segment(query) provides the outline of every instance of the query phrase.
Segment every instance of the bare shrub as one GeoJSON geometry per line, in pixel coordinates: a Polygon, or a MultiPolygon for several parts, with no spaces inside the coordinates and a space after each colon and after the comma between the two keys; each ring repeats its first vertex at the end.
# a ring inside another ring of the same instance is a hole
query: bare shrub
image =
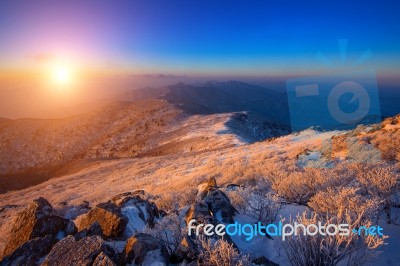
{"type": "MultiPolygon", "coordinates": [[[[362,265],[374,259],[380,253],[375,250],[380,246],[383,245],[385,237],[364,236],[355,234],[345,235],[336,234],[334,235],[324,235],[317,234],[313,236],[305,235],[301,232],[298,232],[297,235],[290,236],[283,244],[284,249],[291,265],[295,266],[312,265],[337,265],[342,262],[349,265],[362,265]]],[[[358,226],[360,220],[355,220],[347,214],[341,220],[334,216],[328,216],[322,217],[315,213],[309,216],[305,212],[297,217],[297,222],[302,224],[307,227],[307,225],[320,223],[324,226],[331,224],[345,223],[349,224],[351,229],[358,226]]],[[[363,225],[368,226],[371,224],[364,221],[363,225]]]]}
{"type": "Polygon", "coordinates": [[[167,212],[175,211],[182,207],[189,205],[195,200],[196,190],[195,188],[187,188],[187,189],[177,192],[166,192],[159,196],[155,197],[154,201],[157,206],[161,209],[167,212]]]}
{"type": "Polygon", "coordinates": [[[377,163],[381,162],[381,152],[371,144],[365,143],[361,141],[357,140],[357,138],[351,138],[349,139],[348,140],[348,157],[349,157],[358,162],[377,163]]]}
{"type": "Polygon", "coordinates": [[[351,174],[343,172],[341,166],[337,169],[327,169],[307,168],[302,171],[298,171],[287,173],[282,173],[281,175],[277,175],[272,181],[272,189],[282,197],[283,197],[290,203],[306,204],[312,196],[313,196],[319,191],[324,190],[329,187],[340,186],[350,182],[353,178],[351,174]]]}
{"type": "Polygon", "coordinates": [[[269,192],[256,191],[248,188],[240,189],[235,191],[227,192],[230,198],[232,203],[237,209],[241,213],[253,218],[264,223],[271,223],[275,221],[281,206],[279,198],[275,195],[269,192]]]}
{"type": "Polygon", "coordinates": [[[390,208],[392,205],[392,196],[399,190],[400,186],[400,175],[393,166],[377,165],[369,165],[367,166],[361,166],[357,176],[357,178],[361,186],[366,189],[368,194],[381,200],[383,203],[385,214],[386,212],[387,222],[389,223],[391,222],[390,213],[390,208]]]}
{"type": "Polygon", "coordinates": [[[305,204],[312,195],[310,190],[308,188],[310,184],[306,179],[304,172],[292,172],[285,176],[281,176],[277,177],[273,180],[272,189],[282,197],[286,199],[288,202],[293,203],[305,204]]]}
{"type": "Polygon", "coordinates": [[[168,250],[170,254],[174,254],[180,245],[186,233],[185,228],[182,223],[178,215],[172,213],[167,216],[163,217],[163,219],[159,221],[155,224],[153,228],[147,227],[146,226],[145,233],[149,234],[156,238],[164,241],[168,250]]]}
{"type": "Polygon", "coordinates": [[[200,249],[199,262],[200,265],[211,266],[246,266],[251,265],[251,262],[249,256],[241,254],[239,251],[234,248],[234,246],[223,239],[218,240],[213,243],[210,239],[207,239],[203,237],[199,237],[198,241],[200,249]]]}
{"type": "Polygon", "coordinates": [[[381,151],[382,158],[386,160],[391,161],[395,160],[400,161],[400,136],[398,128],[397,130],[384,130],[374,133],[374,138],[371,142],[381,151]]]}
{"type": "Polygon", "coordinates": [[[380,202],[375,199],[368,199],[361,195],[357,194],[359,189],[351,187],[346,187],[337,189],[330,188],[326,191],[319,192],[311,198],[308,204],[313,210],[322,215],[334,215],[339,219],[343,218],[347,215],[351,215],[351,217],[355,220],[359,218],[363,219],[372,218],[370,219],[377,218],[377,211],[379,207],[380,202]]]}
{"type": "Polygon", "coordinates": [[[346,134],[340,134],[332,137],[332,147],[331,151],[334,153],[340,152],[347,149],[347,144],[348,144],[346,140],[347,136],[346,134]]]}
{"type": "Polygon", "coordinates": [[[332,146],[333,142],[332,139],[322,140],[320,151],[323,156],[328,159],[331,159],[332,155],[332,146]]]}

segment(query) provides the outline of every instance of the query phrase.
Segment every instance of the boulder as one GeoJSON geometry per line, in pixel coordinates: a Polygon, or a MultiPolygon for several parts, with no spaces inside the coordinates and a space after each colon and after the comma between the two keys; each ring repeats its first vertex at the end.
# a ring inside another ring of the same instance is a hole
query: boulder
{"type": "Polygon", "coordinates": [[[53,236],[49,235],[43,237],[39,237],[28,241],[21,245],[13,252],[9,255],[5,257],[0,261],[0,265],[8,266],[8,265],[12,266],[25,265],[37,265],[40,259],[49,253],[52,247],[57,241],[53,236]]]}
{"type": "Polygon", "coordinates": [[[133,202],[142,201],[143,201],[143,197],[145,196],[145,192],[142,190],[137,190],[133,192],[125,192],[117,195],[112,198],[112,200],[118,207],[122,207],[127,202],[132,200],[133,202]]]}
{"type": "Polygon", "coordinates": [[[176,256],[185,260],[189,260],[190,261],[195,260],[198,256],[200,252],[200,249],[197,242],[196,241],[196,237],[192,235],[192,237],[185,235],[176,251],[176,256]]]}
{"type": "Polygon", "coordinates": [[[121,208],[122,213],[129,219],[125,234],[128,236],[131,236],[136,233],[143,230],[146,226],[153,227],[156,219],[160,217],[160,213],[156,205],[145,198],[145,194],[143,190],[139,190],[134,192],[128,192],[117,195],[112,200],[117,206],[121,208]]]}
{"type": "Polygon", "coordinates": [[[66,218],[71,219],[75,219],[80,215],[84,214],[90,211],[91,209],[89,202],[85,201],[83,201],[83,202],[77,205],[69,206],[68,205],[63,208],[65,213],[63,216],[66,218]]]}
{"type": "Polygon", "coordinates": [[[20,213],[15,221],[11,231],[11,236],[6,246],[4,253],[5,256],[10,254],[20,245],[32,239],[40,237],[44,237],[47,235],[51,235],[55,236],[59,234],[65,235],[70,233],[69,220],[63,218],[55,215],[53,215],[53,208],[47,200],[41,197],[35,200],[25,209],[20,213]],[[65,232],[66,228],[68,232],[65,232]]]}
{"type": "Polygon", "coordinates": [[[226,194],[219,190],[215,190],[211,192],[204,198],[204,202],[208,205],[208,207],[213,214],[215,219],[216,219],[220,222],[225,223],[233,223],[234,221],[234,216],[237,212],[237,211],[233,206],[230,201],[230,200],[226,194]]]}
{"type": "Polygon", "coordinates": [[[124,252],[124,260],[126,264],[145,265],[166,265],[168,261],[168,252],[164,242],[155,238],[150,235],[142,233],[138,233],[131,237],[127,242],[124,252]]]}
{"type": "Polygon", "coordinates": [[[103,237],[103,233],[102,229],[100,225],[96,220],[90,227],[81,231],[75,235],[76,240],[77,239],[81,239],[87,236],[98,236],[103,237]]]}
{"type": "Polygon", "coordinates": [[[111,202],[107,202],[105,203],[101,203],[87,213],[77,217],[75,221],[79,233],[80,232],[87,229],[89,230],[93,223],[97,222],[100,225],[102,233],[106,238],[114,238],[122,236],[125,230],[126,226],[128,222],[128,218],[122,214],[121,209],[115,204],[111,202]]]}
{"type": "Polygon", "coordinates": [[[217,183],[215,177],[210,177],[207,181],[201,184],[197,187],[198,191],[197,192],[197,196],[199,199],[203,199],[205,197],[212,191],[213,191],[218,188],[217,185],[217,183]]]}
{"type": "MultiPolygon", "coordinates": [[[[73,236],[69,236],[56,243],[41,266],[63,265],[67,266],[71,265],[72,266],[78,265],[82,266],[89,265],[93,265],[94,262],[99,263],[110,263],[114,261],[110,258],[117,260],[114,250],[104,242],[104,240],[98,236],[93,236],[85,237],[77,241],[73,236]]],[[[96,264],[99,265],[114,265],[112,264],[96,264]]]]}
{"type": "Polygon", "coordinates": [[[207,203],[201,200],[200,200],[191,205],[191,206],[188,210],[185,218],[186,224],[189,224],[190,220],[195,219],[197,223],[201,223],[205,224],[213,222],[213,218],[208,207],[207,203]]]}
{"type": "Polygon", "coordinates": [[[96,258],[92,265],[93,266],[116,266],[116,265],[112,259],[106,254],[104,252],[100,252],[100,253],[96,258]]]}

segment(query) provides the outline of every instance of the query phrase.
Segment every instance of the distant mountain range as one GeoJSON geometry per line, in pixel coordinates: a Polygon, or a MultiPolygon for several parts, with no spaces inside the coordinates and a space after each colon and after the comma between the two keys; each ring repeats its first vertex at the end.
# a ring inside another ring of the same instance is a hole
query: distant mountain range
{"type": "Polygon", "coordinates": [[[241,112],[245,111],[255,115],[261,116],[266,120],[288,126],[289,124],[289,117],[286,93],[260,86],[237,81],[220,82],[216,81],[209,81],[202,85],[193,85],[180,83],[160,88],[145,88],[131,91],[125,94],[122,98],[126,100],[128,99],[132,101],[140,99],[146,99],[153,98],[164,99],[187,112],[194,114],[210,114],[236,112],[241,112]]]}

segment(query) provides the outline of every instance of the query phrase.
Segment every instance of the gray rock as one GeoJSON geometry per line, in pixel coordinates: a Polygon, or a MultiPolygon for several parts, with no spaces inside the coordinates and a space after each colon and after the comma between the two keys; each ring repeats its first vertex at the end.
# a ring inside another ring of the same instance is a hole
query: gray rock
{"type": "Polygon", "coordinates": [[[211,223],[213,222],[213,218],[211,214],[208,206],[206,202],[200,200],[191,205],[191,206],[187,212],[185,218],[186,224],[190,224],[189,223],[190,220],[195,219],[197,223],[205,223],[203,224],[211,223]]]}
{"type": "Polygon", "coordinates": [[[224,223],[233,223],[234,221],[234,216],[237,212],[237,211],[233,206],[230,201],[230,200],[226,194],[219,190],[214,190],[208,195],[204,198],[204,200],[207,204],[210,210],[218,221],[224,223]]]}
{"type": "Polygon", "coordinates": [[[100,252],[100,253],[96,258],[92,265],[93,266],[116,266],[116,265],[112,259],[106,254],[104,252],[100,252]]]}
{"type": "Polygon", "coordinates": [[[215,177],[210,177],[206,182],[199,185],[198,188],[197,196],[199,199],[203,199],[212,191],[213,191],[218,188],[217,185],[217,183],[215,177]]]}
{"type": "Polygon", "coordinates": [[[48,254],[52,247],[57,241],[53,236],[49,235],[43,237],[39,237],[28,241],[21,245],[13,252],[9,255],[5,257],[0,261],[0,265],[8,266],[29,265],[37,265],[39,260],[43,257],[48,254]]]}
{"type": "Polygon", "coordinates": [[[112,200],[118,207],[123,208],[129,206],[134,206],[138,207],[139,213],[140,218],[146,223],[150,226],[154,226],[154,220],[160,216],[159,210],[155,204],[149,200],[145,199],[145,192],[142,190],[138,190],[133,192],[126,192],[115,196],[112,200]]]}
{"type": "Polygon", "coordinates": [[[122,207],[123,205],[129,201],[137,202],[138,201],[143,201],[143,197],[145,196],[145,192],[142,190],[137,190],[133,192],[125,192],[117,195],[112,198],[112,200],[118,207],[122,207]]]}
{"type": "MultiPolygon", "coordinates": [[[[41,266],[76,266],[74,265],[87,266],[92,265],[97,259],[97,263],[106,262],[110,259],[115,257],[115,254],[112,248],[107,245],[106,244],[103,239],[98,236],[91,236],[76,240],[73,236],[69,236],[56,243],[41,266]],[[98,258],[99,254],[104,254],[108,257],[106,258],[102,255],[98,258]]],[[[100,265],[113,265],[111,264],[97,264],[100,265]]]]}
{"type": "Polygon", "coordinates": [[[96,220],[94,223],[90,225],[90,227],[81,231],[75,235],[76,240],[77,239],[81,239],[88,236],[96,236],[103,237],[103,233],[102,229],[100,225],[96,220]]]}
{"type": "Polygon", "coordinates": [[[142,233],[138,233],[131,237],[127,242],[124,252],[124,260],[126,264],[133,263],[139,265],[150,265],[149,262],[155,263],[157,262],[166,265],[168,261],[168,252],[164,242],[158,240],[150,235],[142,233]]]}
{"type": "MultiPolygon", "coordinates": [[[[60,233],[63,235],[67,234],[65,230],[69,224],[69,220],[63,218],[55,215],[53,215],[53,208],[47,200],[43,198],[38,198],[31,203],[27,208],[20,212],[14,224],[11,232],[11,236],[7,244],[4,252],[4,256],[11,254],[20,245],[32,239],[40,237],[44,237],[47,235],[51,235],[55,236],[60,233]]],[[[71,233],[69,228],[67,233],[71,233]]]]}
{"type": "Polygon", "coordinates": [[[91,227],[93,223],[98,222],[102,230],[104,237],[109,238],[114,238],[122,236],[128,222],[128,218],[122,214],[121,209],[115,204],[111,202],[107,202],[105,203],[101,203],[87,213],[80,216],[75,220],[76,225],[78,229],[78,232],[80,232],[91,227]]]}

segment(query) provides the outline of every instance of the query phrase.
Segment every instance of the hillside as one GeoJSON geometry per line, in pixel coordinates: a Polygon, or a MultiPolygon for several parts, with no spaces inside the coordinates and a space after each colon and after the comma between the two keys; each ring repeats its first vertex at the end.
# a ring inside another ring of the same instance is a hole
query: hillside
{"type": "MultiPolygon", "coordinates": [[[[361,178],[362,174],[374,170],[366,164],[378,150],[383,155],[374,162],[375,168],[390,171],[399,167],[398,157],[388,156],[386,146],[393,147],[399,141],[400,129],[399,116],[385,120],[381,125],[369,126],[361,126],[354,130],[341,132],[319,132],[310,130],[252,144],[238,143],[236,138],[227,139],[223,146],[207,146],[208,150],[186,154],[178,152],[163,155],[131,158],[100,160],[94,161],[90,164],[76,165],[75,170],[60,177],[51,179],[36,186],[0,195],[0,200],[3,206],[1,212],[1,231],[3,247],[9,233],[9,223],[16,213],[34,199],[44,195],[55,208],[57,213],[68,213],[86,202],[93,206],[126,191],[143,190],[155,201],[161,210],[179,210],[185,213],[187,206],[193,203],[198,184],[206,181],[209,176],[215,177],[219,187],[231,197],[236,196],[226,188],[233,184],[258,191],[270,191],[280,198],[280,202],[285,202],[279,212],[284,216],[296,214],[303,211],[305,206],[313,206],[313,197],[323,193],[327,187],[340,189],[347,184],[358,184],[351,180],[361,178]],[[359,153],[350,152],[355,147],[334,144],[339,137],[343,143],[354,144],[353,138],[364,149],[358,149],[359,153]],[[325,145],[332,142],[330,153],[325,145]]],[[[281,243],[258,239],[256,243],[270,248],[258,250],[250,247],[239,239],[234,239],[243,252],[252,252],[253,256],[264,255],[274,261],[284,263],[285,259],[279,251],[281,243]]],[[[385,259],[395,256],[393,246],[397,245],[396,232],[399,216],[398,208],[393,207],[392,212],[393,225],[386,224],[384,217],[380,222],[386,232],[390,234],[389,245],[383,247],[383,252],[379,265],[391,265],[390,261],[385,259]]],[[[209,134],[210,122],[217,122],[214,127],[218,125],[218,116],[212,120],[204,120],[204,133],[198,127],[195,132],[201,135],[209,134]]],[[[189,139],[193,138],[189,129],[184,134],[189,139]]],[[[195,116],[185,120],[187,127],[191,119],[198,121],[195,116]]],[[[393,177],[399,180],[399,173],[396,169],[393,177]]],[[[236,198],[231,198],[234,205],[239,203],[236,198]]],[[[209,140],[196,143],[206,145],[209,140]]]]}
{"type": "Polygon", "coordinates": [[[262,112],[270,112],[272,106],[268,105],[263,109],[258,110],[254,99],[273,101],[268,97],[277,94],[263,88],[238,82],[229,83],[211,83],[203,87],[196,87],[180,84],[166,88],[135,90],[122,97],[125,101],[110,101],[96,107],[93,111],[78,115],[55,119],[20,119],[14,120],[4,119],[0,120],[0,193],[13,189],[17,189],[36,184],[55,176],[78,161],[82,163],[94,159],[105,159],[128,158],[202,152],[258,141],[288,133],[287,126],[281,123],[278,117],[272,119],[264,116],[262,112]],[[245,93],[254,95],[243,101],[245,93]],[[188,97],[194,93],[195,97],[188,97]]]}
{"type": "MultiPolygon", "coordinates": [[[[107,260],[111,265],[131,262],[133,243],[153,243],[158,249],[154,259],[175,264],[197,261],[203,254],[196,252],[197,248],[214,255],[210,245],[197,238],[190,240],[184,234],[190,217],[204,219],[209,223],[278,223],[294,219],[309,223],[313,218],[326,222],[330,219],[342,219],[356,227],[366,224],[378,224],[390,238],[374,239],[349,237],[345,245],[335,244],[338,239],[329,239],[333,243],[327,250],[347,254],[346,248],[358,245],[353,258],[343,254],[343,261],[357,258],[359,263],[366,264],[378,250],[384,252],[374,259],[377,265],[393,265],[398,246],[400,217],[400,149],[400,115],[388,118],[379,124],[359,126],[353,130],[341,131],[319,131],[312,129],[290,134],[283,122],[279,121],[279,114],[263,115],[271,107],[257,108],[256,98],[265,103],[271,99],[262,97],[263,88],[255,89],[245,101],[242,97],[250,87],[234,82],[225,84],[246,88],[233,94],[222,84],[214,83],[198,86],[180,84],[155,90],[135,91],[136,95],[125,96],[126,101],[111,102],[87,113],[59,119],[24,119],[0,121],[0,186],[0,254],[7,265],[27,257],[36,264],[47,263],[58,264],[72,256],[85,256],[86,252],[80,253],[83,244],[85,250],[95,248],[89,266],[96,260],[107,260]],[[43,231],[28,226],[36,223],[43,231]],[[172,240],[167,237],[172,231],[174,235],[172,240]],[[352,216],[343,215],[350,211],[352,216]]],[[[278,238],[257,236],[250,242],[243,236],[235,236],[226,240],[214,239],[223,247],[246,261],[270,261],[285,265],[295,256],[301,256],[296,247],[312,248],[327,243],[324,239],[304,247],[303,240],[292,238],[285,243],[278,238]]]]}

